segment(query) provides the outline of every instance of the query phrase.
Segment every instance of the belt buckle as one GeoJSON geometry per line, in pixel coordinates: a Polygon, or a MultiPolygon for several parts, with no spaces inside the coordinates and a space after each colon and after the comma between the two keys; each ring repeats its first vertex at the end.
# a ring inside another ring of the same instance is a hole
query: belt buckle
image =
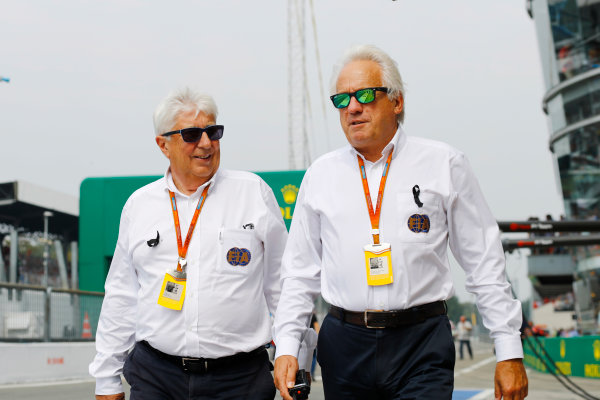
{"type": "Polygon", "coordinates": [[[383,326],[370,326],[369,324],[368,317],[368,313],[371,312],[379,312],[384,311],[381,309],[368,309],[364,311],[364,323],[367,328],[372,329],[381,329],[386,328],[383,326]]]}
{"type": "Polygon", "coordinates": [[[204,371],[202,372],[206,373],[208,370],[208,361],[204,359],[200,358],[193,358],[183,357],[181,358],[182,364],[182,368],[183,366],[184,371],[189,372],[189,367],[186,365],[186,361],[194,362],[195,361],[203,362],[204,366],[204,371]]]}

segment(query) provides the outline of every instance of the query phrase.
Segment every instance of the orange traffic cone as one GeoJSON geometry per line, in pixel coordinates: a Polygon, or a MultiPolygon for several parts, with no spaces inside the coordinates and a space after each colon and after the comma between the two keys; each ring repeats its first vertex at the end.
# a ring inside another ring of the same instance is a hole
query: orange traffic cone
{"type": "Polygon", "coordinates": [[[89,317],[87,311],[84,314],[83,329],[81,338],[92,338],[92,334],[90,322],[89,317]]]}

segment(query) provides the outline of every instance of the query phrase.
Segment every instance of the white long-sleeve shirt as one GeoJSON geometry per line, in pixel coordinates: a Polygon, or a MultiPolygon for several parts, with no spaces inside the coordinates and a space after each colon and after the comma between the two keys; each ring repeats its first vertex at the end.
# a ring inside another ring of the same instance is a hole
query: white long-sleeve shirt
{"type": "Polygon", "coordinates": [[[319,292],[328,303],[353,311],[363,311],[368,309],[397,310],[451,298],[454,292],[447,252],[448,244],[466,274],[466,289],[476,295],[476,301],[484,322],[495,342],[498,361],[523,357],[519,333],[521,322],[521,304],[512,297],[510,287],[505,276],[505,261],[497,224],[486,203],[473,173],[464,155],[444,143],[408,136],[400,128],[382,152],[382,157],[374,163],[364,160],[372,202],[375,207],[381,175],[389,152],[393,154],[383,197],[379,230],[381,243],[391,243],[393,283],[381,286],[367,286],[364,246],[373,243],[370,221],[357,160],[357,151],[349,145],[320,157],[306,172],[300,190],[288,241],[282,262],[282,296],[279,303],[274,324],[274,335],[277,345],[276,355],[297,355],[298,343],[311,312],[313,301],[319,292]],[[429,233],[415,233],[408,228],[408,220],[412,214],[426,214],[430,221],[429,233]],[[412,190],[415,185],[419,185],[422,208],[417,207],[412,190]]]}
{"type": "Polygon", "coordinates": [[[280,263],[287,236],[280,209],[270,187],[256,175],[239,171],[219,170],[207,184],[211,184],[187,252],[187,286],[182,311],[171,310],[156,304],[166,271],[177,267],[178,251],[172,211],[168,190],[175,192],[183,242],[205,183],[189,196],[180,193],[174,185],[170,174],[136,191],[127,201],[122,212],[118,241],[105,286],[105,295],[96,336],[97,355],[90,365],[90,374],[96,378],[96,394],[113,394],[123,392],[120,376],[127,352],[136,341],[146,340],[154,347],[167,354],[192,357],[216,358],[253,350],[271,341],[271,322],[269,313],[274,313],[280,293],[280,263]],[[246,266],[232,265],[227,261],[227,252],[234,247],[250,250],[250,261],[246,266]],[[156,238],[158,230],[161,239],[157,246],[150,247],[146,241],[156,238]]]}

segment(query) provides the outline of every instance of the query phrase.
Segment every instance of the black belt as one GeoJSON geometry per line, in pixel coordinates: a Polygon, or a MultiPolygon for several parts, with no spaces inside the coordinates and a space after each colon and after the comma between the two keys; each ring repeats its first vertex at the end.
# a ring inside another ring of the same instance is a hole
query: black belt
{"type": "Polygon", "coordinates": [[[184,371],[194,373],[205,373],[210,371],[212,372],[237,363],[253,359],[266,352],[266,348],[263,346],[249,352],[243,352],[232,355],[214,359],[202,358],[180,357],[167,354],[153,347],[146,341],[137,342],[153,352],[161,358],[169,361],[181,367],[184,371]]]}
{"type": "Polygon", "coordinates": [[[369,328],[393,328],[416,324],[422,322],[426,319],[432,317],[447,314],[447,307],[445,301],[439,301],[414,307],[404,310],[385,311],[369,310],[361,312],[352,311],[348,311],[336,306],[330,305],[329,314],[339,319],[352,324],[362,326],[369,328]]]}

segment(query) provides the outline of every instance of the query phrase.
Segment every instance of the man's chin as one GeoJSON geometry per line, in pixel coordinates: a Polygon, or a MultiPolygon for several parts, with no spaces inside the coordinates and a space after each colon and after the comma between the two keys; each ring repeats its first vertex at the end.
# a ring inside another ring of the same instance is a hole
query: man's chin
{"type": "Polygon", "coordinates": [[[372,141],[369,136],[364,132],[350,132],[350,135],[347,136],[348,140],[353,147],[357,148],[361,148],[365,146],[368,146],[371,141],[372,141]]]}
{"type": "Polygon", "coordinates": [[[357,140],[365,140],[369,136],[369,132],[368,125],[366,124],[361,124],[359,125],[352,125],[348,126],[347,133],[348,136],[357,140]]]}
{"type": "Polygon", "coordinates": [[[213,170],[210,168],[194,168],[192,172],[194,176],[199,177],[197,178],[202,178],[206,179],[206,178],[210,179],[214,174],[213,170]]]}

